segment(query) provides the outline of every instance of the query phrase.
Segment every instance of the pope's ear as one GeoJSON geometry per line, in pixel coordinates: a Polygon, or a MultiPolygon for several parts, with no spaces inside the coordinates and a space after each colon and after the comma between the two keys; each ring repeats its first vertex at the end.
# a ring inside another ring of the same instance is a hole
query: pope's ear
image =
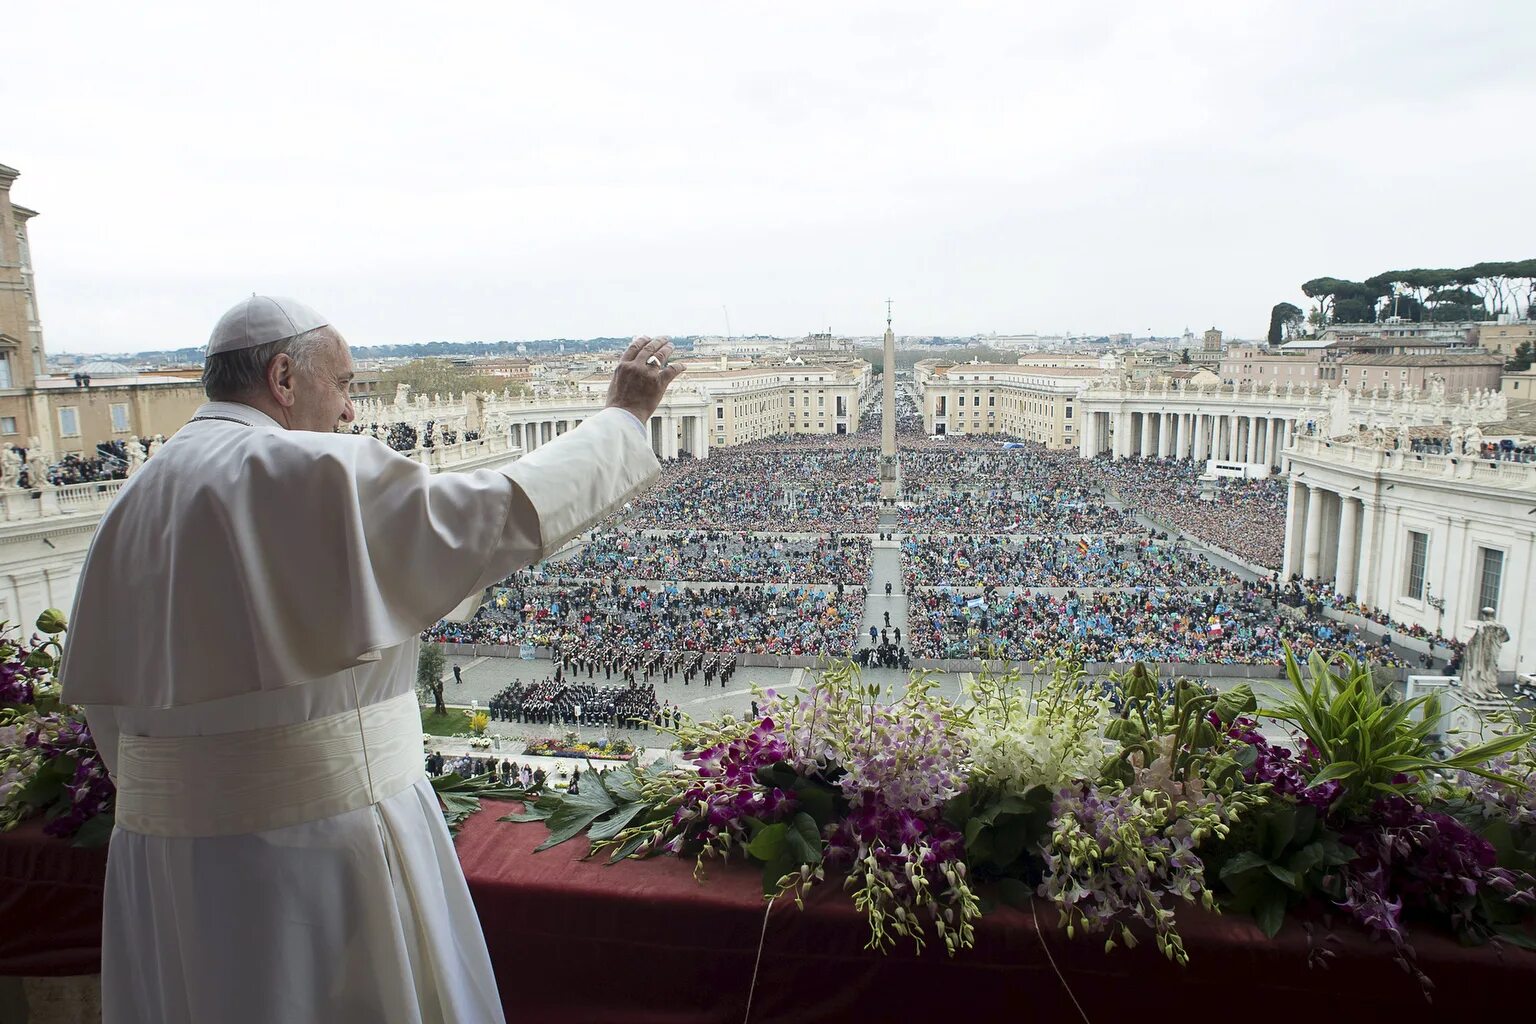
{"type": "Polygon", "coordinates": [[[294,381],[295,365],[291,356],[286,353],[279,353],[272,358],[267,367],[267,388],[274,400],[285,407],[293,406],[295,400],[294,381]]]}

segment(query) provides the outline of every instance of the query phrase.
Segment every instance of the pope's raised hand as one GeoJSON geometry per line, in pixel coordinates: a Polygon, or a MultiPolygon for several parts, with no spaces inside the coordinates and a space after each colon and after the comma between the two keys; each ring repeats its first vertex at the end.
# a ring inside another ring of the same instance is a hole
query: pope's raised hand
{"type": "Polygon", "coordinates": [[[648,338],[640,337],[635,339],[620,358],[612,377],[606,406],[625,409],[645,424],[654,413],[670,383],[685,370],[683,363],[668,363],[675,349],[667,337],[648,338]]]}

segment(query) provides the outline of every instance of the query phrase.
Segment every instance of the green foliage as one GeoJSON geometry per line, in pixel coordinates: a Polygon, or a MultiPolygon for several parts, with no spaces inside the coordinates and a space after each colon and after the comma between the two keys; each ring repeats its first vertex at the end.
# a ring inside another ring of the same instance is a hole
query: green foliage
{"type": "Polygon", "coordinates": [[[492,773],[472,778],[466,778],[451,772],[431,779],[431,784],[442,806],[446,822],[451,832],[456,834],[464,821],[481,810],[481,799],[512,800],[527,799],[528,793],[520,787],[509,787],[500,785],[492,773]]]}
{"type": "MultiPolygon", "coordinates": [[[[1317,302],[1309,319],[1316,327],[1336,322],[1362,321],[1367,322],[1393,315],[1415,321],[1425,318],[1438,322],[1485,319],[1493,314],[1518,311],[1536,305],[1536,259],[1512,261],[1488,261],[1461,268],[1420,268],[1384,272],[1358,282],[1328,277],[1315,278],[1300,285],[1303,294],[1317,302]]],[[[1275,328],[1272,312],[1271,333],[1272,344],[1275,328]]]]}
{"type": "MultiPolygon", "coordinates": [[[[381,394],[392,394],[396,386],[402,383],[410,386],[412,394],[455,394],[478,391],[500,391],[509,385],[507,380],[475,372],[471,367],[459,365],[445,358],[420,358],[387,371],[380,377],[379,390],[381,394]]],[[[519,390],[520,386],[510,385],[519,390]]]]}
{"type": "Polygon", "coordinates": [[[1343,672],[1337,672],[1314,651],[1309,658],[1310,683],[1303,680],[1298,662],[1287,648],[1286,671],[1294,696],[1261,714],[1295,724],[1317,748],[1319,769],[1308,785],[1337,780],[1343,787],[1336,807],[1343,811],[1360,811],[1382,795],[1405,796],[1421,784],[1427,772],[1460,770],[1502,781],[1511,781],[1483,767],[1485,762],[1525,746],[1536,733],[1514,733],[1463,749],[1451,757],[1436,757],[1434,737],[1441,729],[1442,712],[1437,696],[1431,693],[1409,701],[1391,702],[1386,689],[1375,684],[1369,664],[1346,656],[1342,660],[1343,672]]]}
{"type": "Polygon", "coordinates": [[[1227,839],[1202,854],[1207,863],[1207,878],[1215,878],[1223,907],[1252,915],[1266,935],[1272,937],[1279,931],[1288,908],[1311,897],[1321,889],[1325,876],[1334,868],[1353,860],[1354,854],[1323,821],[1312,806],[1277,800],[1267,801],[1231,830],[1227,839]]]}
{"type": "Polygon", "coordinates": [[[1508,361],[1506,369],[1510,371],[1519,372],[1529,370],[1536,355],[1531,342],[1527,341],[1520,344],[1508,361]]]}
{"type": "Polygon", "coordinates": [[[1198,775],[1219,786],[1232,784],[1241,768],[1226,737],[1225,729],[1234,719],[1255,709],[1256,701],[1250,687],[1245,683],[1218,693],[1183,678],[1173,684],[1171,701],[1159,686],[1155,671],[1145,663],[1137,663],[1127,672],[1114,676],[1124,694],[1120,716],[1106,729],[1106,737],[1119,743],[1122,751],[1104,765],[1103,777],[1128,784],[1134,778],[1136,766],[1149,767],[1162,756],[1167,756],[1169,779],[1180,783],[1198,775]],[[1207,719],[1213,712],[1224,727],[1219,730],[1207,719]]]}

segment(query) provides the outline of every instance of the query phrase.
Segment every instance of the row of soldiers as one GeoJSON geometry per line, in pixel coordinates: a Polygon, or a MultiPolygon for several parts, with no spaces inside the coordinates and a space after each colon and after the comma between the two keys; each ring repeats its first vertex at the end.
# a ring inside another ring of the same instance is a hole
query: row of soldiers
{"type": "Polygon", "coordinates": [[[556,678],[536,683],[507,685],[489,701],[488,711],[493,721],[546,724],[587,725],[607,725],[622,728],[645,728],[644,724],[653,720],[660,707],[652,685],[602,686],[567,684],[556,678]]]}
{"type": "Polygon", "coordinates": [[[635,686],[642,677],[648,685],[655,676],[668,685],[676,675],[686,686],[701,677],[706,687],[718,680],[722,687],[727,686],[739,664],[737,655],[690,651],[664,651],[626,650],[609,641],[583,642],[573,638],[562,644],[554,680],[558,683],[568,676],[584,672],[591,679],[600,671],[605,680],[612,680],[616,674],[627,686],[635,686]]]}

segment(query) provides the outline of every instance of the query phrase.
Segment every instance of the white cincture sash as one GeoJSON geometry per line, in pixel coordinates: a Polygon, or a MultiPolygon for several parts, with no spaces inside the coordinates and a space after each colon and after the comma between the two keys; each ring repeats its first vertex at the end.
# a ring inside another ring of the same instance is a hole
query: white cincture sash
{"type": "Polygon", "coordinates": [[[207,736],[179,737],[121,736],[117,770],[116,826],[132,832],[167,837],[207,837],[255,833],[316,820],[372,805],[409,787],[425,776],[419,706],[413,691],[379,703],[296,724],[207,736]]]}

